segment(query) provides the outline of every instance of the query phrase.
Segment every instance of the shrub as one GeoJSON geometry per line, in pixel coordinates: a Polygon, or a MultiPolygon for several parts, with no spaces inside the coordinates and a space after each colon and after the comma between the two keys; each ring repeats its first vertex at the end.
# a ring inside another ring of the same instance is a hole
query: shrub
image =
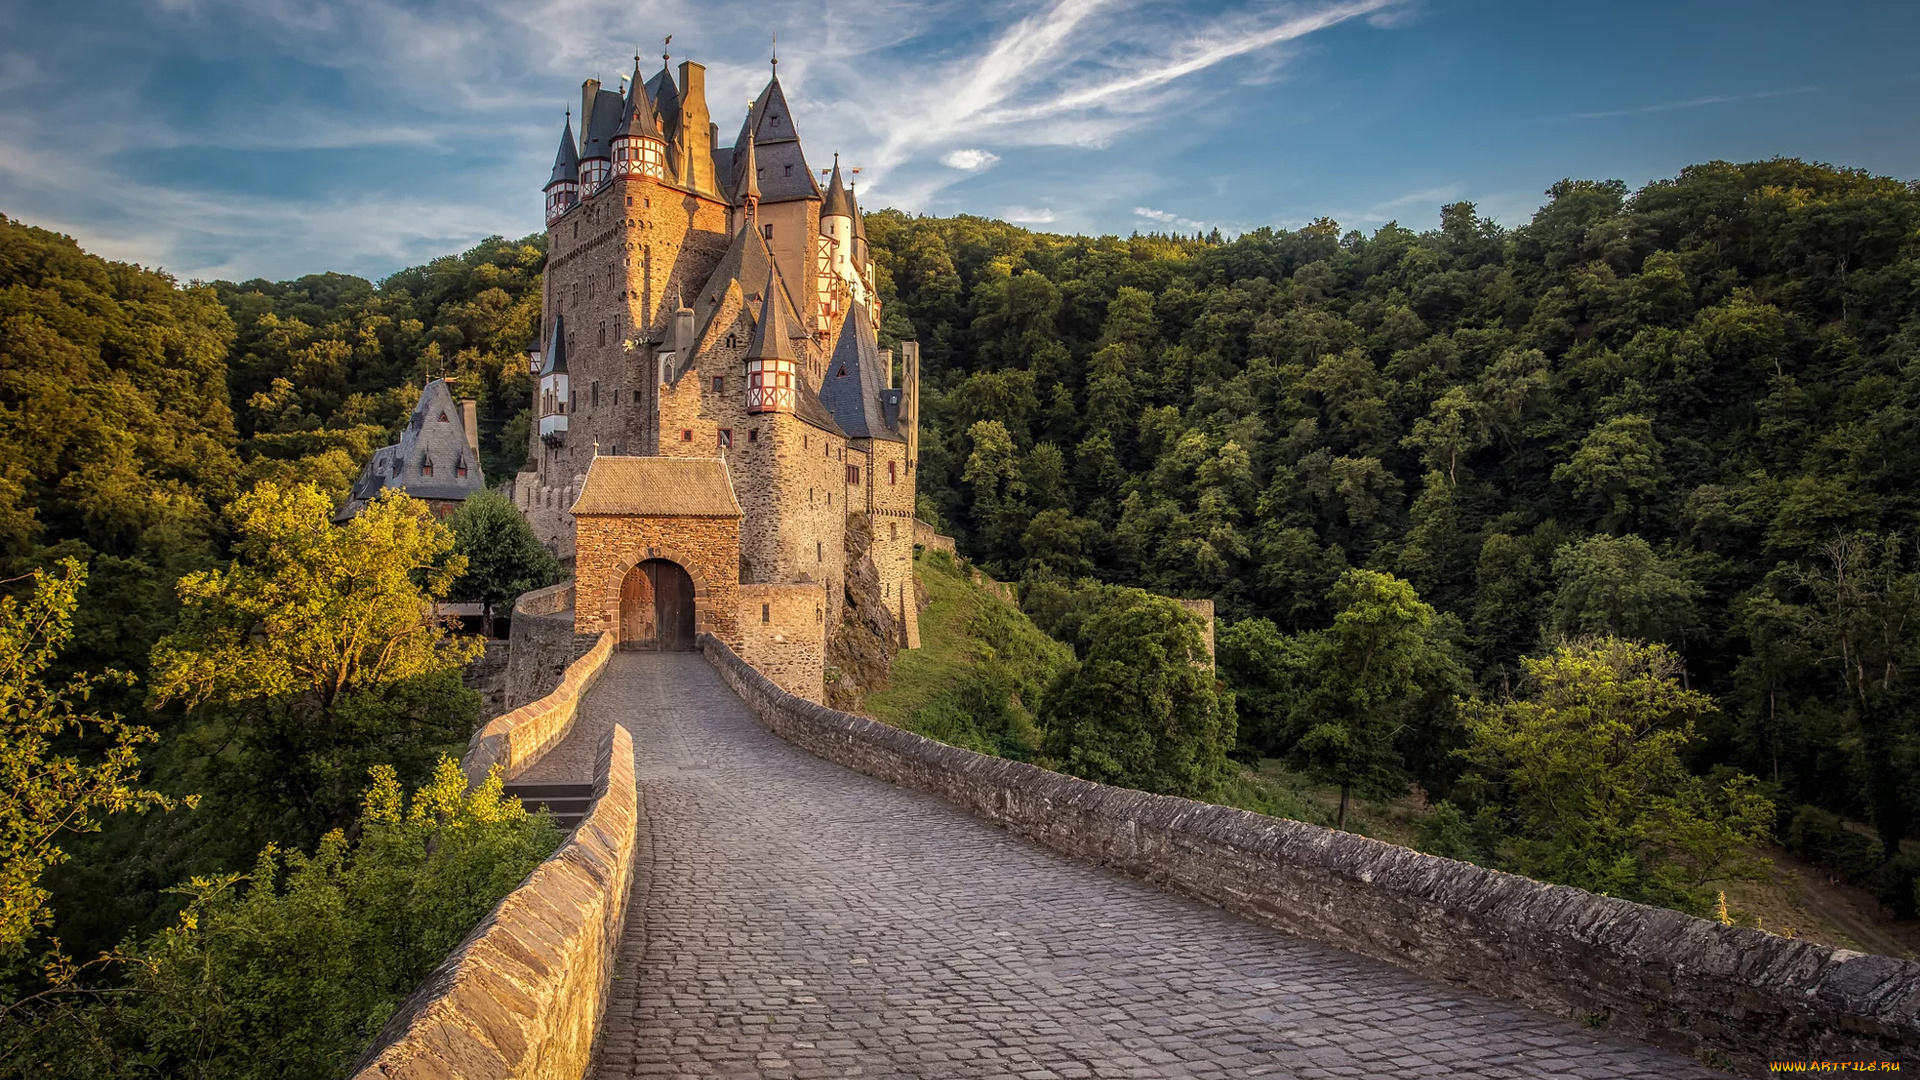
{"type": "Polygon", "coordinates": [[[1811,805],[1803,805],[1796,812],[1788,827],[1785,847],[1798,857],[1848,883],[1865,886],[1875,885],[1883,862],[1881,846],[1872,838],[1847,830],[1838,816],[1811,805]]]}

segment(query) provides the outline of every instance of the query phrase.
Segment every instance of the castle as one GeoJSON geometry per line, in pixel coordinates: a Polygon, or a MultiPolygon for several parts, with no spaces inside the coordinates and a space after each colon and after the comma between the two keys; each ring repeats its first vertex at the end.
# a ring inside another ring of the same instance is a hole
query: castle
{"type": "Polygon", "coordinates": [[[879,302],[861,214],[836,158],[824,191],[807,159],[775,69],[730,147],[722,144],[705,102],[705,69],[689,61],[645,79],[637,59],[627,94],[583,83],[578,138],[569,114],[545,193],[548,246],[540,336],[530,355],[538,379],[527,469],[514,478],[514,499],[542,541],[576,568],[576,620],[582,632],[615,629],[636,647],[676,647],[702,629],[753,655],[757,633],[769,648],[829,637],[845,602],[850,517],[864,515],[867,547],[899,644],[917,644],[912,562],[917,450],[918,348],[904,342],[898,378],[892,353],[877,346],[879,302]]]}

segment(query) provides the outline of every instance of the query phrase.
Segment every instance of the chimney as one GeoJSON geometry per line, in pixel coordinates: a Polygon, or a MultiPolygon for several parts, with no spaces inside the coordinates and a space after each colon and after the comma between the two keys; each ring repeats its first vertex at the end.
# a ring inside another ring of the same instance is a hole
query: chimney
{"type": "Polygon", "coordinates": [[[479,439],[477,427],[477,403],[475,399],[462,399],[460,405],[467,443],[469,447],[477,458],[479,451],[479,439]]]}
{"type": "Polygon", "coordinates": [[[592,123],[592,113],[601,84],[598,79],[588,79],[583,81],[581,119],[577,135],[581,148],[585,146],[592,123]]]}
{"type": "Polygon", "coordinates": [[[902,382],[903,396],[903,425],[906,429],[908,446],[907,459],[909,470],[917,472],[919,386],[920,368],[919,342],[915,341],[901,341],[903,364],[902,382]]]}
{"type": "Polygon", "coordinates": [[[893,388],[893,354],[891,349],[880,349],[879,354],[881,360],[884,380],[883,388],[888,389],[893,388]]]}
{"type": "Polygon", "coordinates": [[[705,94],[705,70],[703,65],[684,60],[679,69],[680,99],[682,114],[679,130],[691,168],[689,176],[682,178],[686,185],[706,194],[717,193],[718,187],[714,175],[713,162],[714,126],[711,120],[705,94]]]}

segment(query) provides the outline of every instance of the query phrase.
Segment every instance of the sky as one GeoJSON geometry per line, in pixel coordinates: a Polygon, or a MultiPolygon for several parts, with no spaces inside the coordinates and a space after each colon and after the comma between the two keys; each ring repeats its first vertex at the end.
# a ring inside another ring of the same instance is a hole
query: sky
{"type": "Polygon", "coordinates": [[[812,166],[855,165],[862,207],[997,217],[1046,231],[1104,233],[1293,227],[1324,215],[1368,233],[1391,220],[1419,230],[1436,227],[1440,205],[1465,199],[1507,226],[1524,223],[1559,178],[1622,179],[1634,188],[1702,161],[1797,157],[1920,179],[1920,4],[1909,2],[1389,0],[810,0],[81,0],[0,0],[0,214],[72,235],[91,251],[194,279],[290,278],[331,269],[376,278],[498,235],[520,237],[541,229],[542,195],[566,109],[589,76],[615,85],[639,51],[650,74],[664,50],[708,66],[709,106],[727,139],[768,75],[772,48],[812,166]]]}

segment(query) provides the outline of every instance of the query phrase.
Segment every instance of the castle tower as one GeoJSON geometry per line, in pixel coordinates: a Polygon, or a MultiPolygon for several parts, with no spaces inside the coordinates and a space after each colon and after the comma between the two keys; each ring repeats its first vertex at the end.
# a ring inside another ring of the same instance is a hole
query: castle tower
{"type": "Polygon", "coordinates": [[[743,169],[734,189],[742,192],[750,179],[758,189],[755,224],[773,255],[783,280],[806,308],[801,313],[808,333],[825,333],[827,322],[818,302],[817,263],[822,195],[803,153],[797,130],[777,75],[773,76],[755,101],[736,145],[743,169]],[[754,167],[747,176],[745,149],[750,142],[753,147],[754,167]]]}
{"type": "Polygon", "coordinates": [[[546,197],[545,222],[550,228],[569,210],[579,202],[580,182],[579,163],[569,110],[550,179],[545,189],[546,197]]]}
{"type": "Polygon", "coordinates": [[[610,181],[612,170],[612,141],[626,103],[618,92],[602,89],[598,81],[590,79],[583,82],[582,146],[580,156],[582,199],[590,198],[610,181]]]}
{"type": "Polygon", "coordinates": [[[857,260],[856,241],[858,215],[842,175],[837,153],[821,212],[821,232],[828,241],[827,270],[819,284],[823,306],[830,306],[832,281],[843,283],[854,303],[866,303],[867,290],[861,265],[857,260]]]}
{"type": "Polygon", "coordinates": [[[794,411],[799,362],[792,344],[792,333],[784,313],[785,305],[775,301],[779,284],[770,277],[763,291],[758,322],[746,355],[747,388],[746,393],[746,411],[751,414],[794,411]]]}
{"type": "Polygon", "coordinates": [[[564,316],[556,315],[539,377],[539,388],[536,400],[537,428],[538,437],[551,448],[564,445],[568,427],[569,399],[569,380],[567,358],[567,337],[564,316]]]}
{"type": "Polygon", "coordinates": [[[660,121],[649,99],[636,56],[629,92],[611,142],[613,176],[624,179],[643,178],[663,180],[667,177],[666,144],[662,134],[660,121]]]}

